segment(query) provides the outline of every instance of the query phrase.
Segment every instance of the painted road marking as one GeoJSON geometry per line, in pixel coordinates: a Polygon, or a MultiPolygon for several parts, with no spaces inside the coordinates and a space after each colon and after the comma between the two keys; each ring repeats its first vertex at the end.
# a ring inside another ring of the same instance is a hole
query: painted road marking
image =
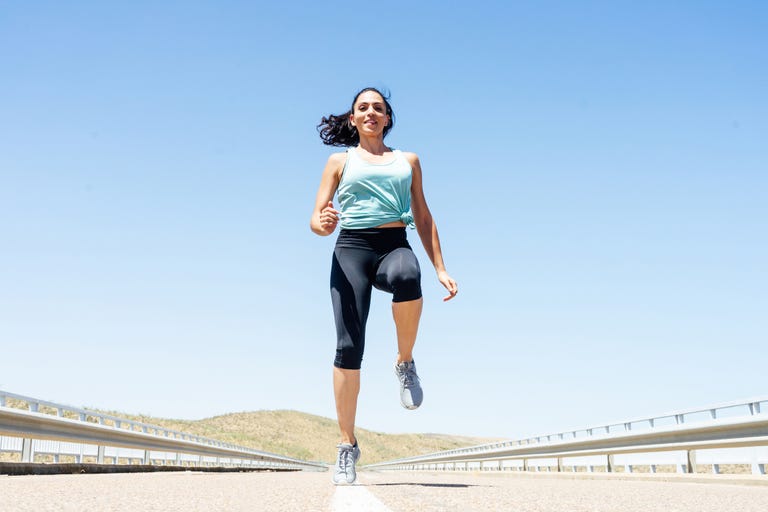
{"type": "Polygon", "coordinates": [[[332,500],[331,512],[357,512],[361,511],[372,512],[394,512],[380,501],[362,485],[358,476],[357,484],[351,485],[341,485],[337,486],[332,500]]]}

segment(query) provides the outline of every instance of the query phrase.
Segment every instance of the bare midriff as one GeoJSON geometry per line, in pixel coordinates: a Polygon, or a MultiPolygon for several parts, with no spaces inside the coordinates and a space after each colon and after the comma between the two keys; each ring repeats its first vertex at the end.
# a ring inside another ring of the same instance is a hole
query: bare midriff
{"type": "Polygon", "coordinates": [[[395,222],[389,222],[375,227],[378,228],[385,228],[406,227],[406,226],[403,222],[399,221],[393,221],[395,222]]]}

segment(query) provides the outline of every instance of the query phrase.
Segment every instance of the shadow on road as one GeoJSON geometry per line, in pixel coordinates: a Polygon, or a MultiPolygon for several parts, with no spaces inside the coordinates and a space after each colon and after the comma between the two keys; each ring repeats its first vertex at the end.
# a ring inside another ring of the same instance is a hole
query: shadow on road
{"type": "Polygon", "coordinates": [[[447,488],[458,488],[481,487],[479,485],[461,484],[429,483],[407,482],[401,482],[397,483],[384,483],[368,484],[364,484],[364,486],[419,486],[424,487],[447,488]]]}

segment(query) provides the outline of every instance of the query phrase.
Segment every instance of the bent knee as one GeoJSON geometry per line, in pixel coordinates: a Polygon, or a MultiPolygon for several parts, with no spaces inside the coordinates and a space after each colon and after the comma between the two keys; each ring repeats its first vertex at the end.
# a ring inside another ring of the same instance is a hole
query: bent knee
{"type": "Polygon", "coordinates": [[[393,302],[403,302],[416,300],[422,297],[422,292],[420,282],[420,274],[416,268],[416,272],[402,274],[392,281],[393,302]]]}

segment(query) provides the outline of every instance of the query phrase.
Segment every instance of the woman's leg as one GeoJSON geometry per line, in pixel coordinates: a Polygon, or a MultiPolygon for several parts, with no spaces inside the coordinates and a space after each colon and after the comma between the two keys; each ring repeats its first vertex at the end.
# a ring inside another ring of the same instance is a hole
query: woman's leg
{"type": "Polygon", "coordinates": [[[355,444],[356,440],[354,432],[357,402],[360,386],[360,370],[351,370],[334,367],[333,372],[333,376],[334,390],[338,423],[341,433],[341,443],[355,444]]]}
{"type": "Polygon", "coordinates": [[[395,366],[395,372],[400,382],[400,401],[404,408],[415,409],[422,405],[423,393],[413,360],[413,348],[415,344],[423,302],[420,284],[420,271],[418,262],[410,247],[400,247],[387,254],[381,261],[377,270],[375,286],[393,293],[392,313],[396,326],[398,346],[397,362],[395,366]]]}
{"type": "Polygon", "coordinates": [[[392,312],[396,328],[398,348],[397,363],[406,362],[410,362],[414,359],[412,353],[416,340],[423,303],[423,298],[417,298],[419,299],[402,302],[392,302],[392,312]]]}
{"type": "Polygon", "coordinates": [[[333,382],[338,422],[341,434],[341,443],[354,444],[356,440],[354,432],[357,402],[360,386],[360,369],[363,355],[365,339],[365,329],[370,305],[372,285],[369,277],[372,266],[375,261],[375,254],[365,250],[337,247],[334,252],[331,274],[331,293],[337,332],[337,348],[333,372],[333,382]]]}

